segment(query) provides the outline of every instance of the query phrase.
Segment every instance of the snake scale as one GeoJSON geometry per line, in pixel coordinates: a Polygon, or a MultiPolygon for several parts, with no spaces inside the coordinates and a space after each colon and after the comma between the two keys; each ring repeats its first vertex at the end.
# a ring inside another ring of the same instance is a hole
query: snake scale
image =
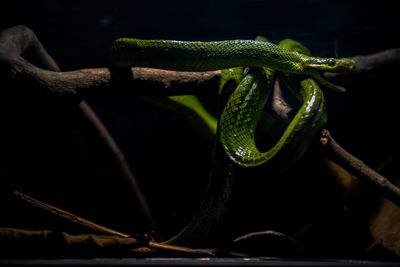
{"type": "MultiPolygon", "coordinates": [[[[320,76],[320,71],[352,71],[355,67],[354,61],[345,58],[341,59],[312,57],[307,48],[292,40],[287,39],[276,45],[263,39],[253,40],[235,40],[204,42],[164,40],[147,40],[120,38],[113,42],[111,58],[111,66],[120,68],[137,67],[147,67],[181,71],[201,71],[222,70],[222,79],[236,79],[237,86],[226,103],[218,122],[216,151],[220,150],[233,162],[244,167],[253,167],[267,164],[273,167],[280,168],[279,164],[294,162],[304,153],[314,135],[326,122],[326,117],[324,97],[318,85],[340,92],[345,90],[325,80],[320,76]],[[264,111],[264,107],[272,88],[276,71],[278,71],[282,80],[302,105],[276,144],[266,152],[259,152],[255,140],[255,134],[258,123],[264,111]],[[250,67],[243,72],[243,67],[250,67]],[[234,75],[229,78],[229,73],[234,75]]],[[[210,235],[219,223],[229,201],[234,179],[232,164],[225,162],[223,167],[214,166],[206,193],[200,208],[189,224],[179,234],[164,242],[170,244],[196,246],[210,235]]]]}

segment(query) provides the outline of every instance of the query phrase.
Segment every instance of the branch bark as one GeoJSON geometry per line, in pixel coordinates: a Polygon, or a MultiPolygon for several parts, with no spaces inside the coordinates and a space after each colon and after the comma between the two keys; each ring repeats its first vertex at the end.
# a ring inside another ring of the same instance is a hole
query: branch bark
{"type": "MultiPolygon", "coordinates": [[[[17,26],[1,31],[0,36],[0,73],[13,81],[36,86],[41,89],[61,94],[73,95],[91,93],[101,90],[109,90],[117,88],[130,91],[134,94],[143,95],[211,94],[216,95],[219,83],[220,71],[200,72],[183,72],[144,68],[118,69],[99,68],[85,69],[66,72],[60,72],[54,61],[47,53],[33,32],[24,26],[17,26]],[[23,51],[29,62],[20,56],[23,51]]],[[[400,49],[391,49],[377,53],[352,57],[356,64],[355,72],[349,73],[325,73],[325,77],[332,78],[344,75],[352,75],[352,73],[363,73],[375,70],[390,65],[397,65],[400,61],[400,49]]]]}
{"type": "Polygon", "coordinates": [[[28,230],[4,227],[0,227],[0,244],[2,247],[2,252],[0,258],[4,257],[27,258],[36,258],[40,257],[51,258],[63,256],[72,257],[111,257],[133,255],[132,250],[148,246],[148,242],[143,238],[132,238],[134,237],[125,238],[117,236],[90,234],[73,235],[65,232],[60,232],[52,230],[28,230]]]}
{"type": "Polygon", "coordinates": [[[352,155],[340,146],[333,138],[328,130],[324,129],[321,133],[320,142],[323,148],[323,152],[325,153],[327,157],[338,164],[345,169],[351,174],[359,178],[360,180],[373,187],[379,192],[381,193],[395,204],[400,207],[400,188],[393,184],[388,180],[384,177],[369,167],[363,162],[352,155]]]}
{"type": "MultiPolygon", "coordinates": [[[[130,248],[147,247],[153,249],[159,249],[178,253],[209,256],[215,256],[213,252],[202,249],[196,249],[178,246],[163,244],[152,240],[152,237],[147,234],[132,236],[98,224],[59,208],[49,204],[27,195],[19,191],[14,191],[13,194],[18,198],[33,206],[55,215],[76,224],[103,234],[108,236],[96,235],[91,235],[71,236],[67,234],[63,234],[63,242],[69,245],[84,245],[89,241],[90,244],[95,243],[95,249],[107,249],[110,247],[126,248],[128,245],[130,248]]],[[[46,239],[48,236],[48,231],[43,231],[35,232],[23,230],[8,229],[6,232],[1,230],[6,228],[0,228],[0,245],[1,243],[1,239],[10,235],[15,236],[17,239],[25,236],[28,237],[34,236],[46,239]]],[[[89,246],[87,249],[94,249],[89,246]]]]}
{"type": "Polygon", "coordinates": [[[335,80],[344,77],[350,77],[355,74],[365,74],[374,71],[380,70],[384,68],[389,68],[394,67],[395,70],[400,62],[400,48],[395,48],[372,54],[364,55],[358,55],[350,58],[355,61],[355,70],[351,72],[335,73],[331,73],[327,72],[323,74],[326,78],[335,80]]]}
{"type": "Polygon", "coordinates": [[[74,214],[68,212],[56,207],[41,201],[27,195],[19,191],[14,191],[13,194],[18,198],[36,207],[44,210],[58,216],[63,218],[69,221],[80,225],[84,227],[89,228],[103,234],[113,235],[121,237],[129,237],[129,235],[97,224],[80,217],[74,214]]]}
{"type": "Polygon", "coordinates": [[[124,237],[112,235],[86,234],[73,234],[51,230],[28,230],[4,227],[0,227],[0,244],[2,248],[1,258],[5,257],[10,258],[56,258],[60,257],[83,258],[114,257],[160,256],[164,255],[187,256],[197,257],[202,256],[215,256],[212,252],[205,250],[199,250],[175,246],[161,244],[153,241],[149,241],[145,235],[124,237]]]}
{"type": "Polygon", "coordinates": [[[130,90],[133,94],[144,95],[166,95],[189,94],[216,94],[218,86],[220,71],[204,72],[181,72],[144,68],[120,69],[97,68],[80,70],[65,72],[59,72],[57,65],[45,50],[33,32],[25,26],[17,26],[1,31],[0,36],[0,77],[7,78],[13,82],[24,85],[35,86],[40,89],[57,93],[76,96],[95,92],[99,90],[109,90],[117,88],[121,90],[130,90]],[[20,55],[22,54],[31,61],[29,62],[20,55]]]}

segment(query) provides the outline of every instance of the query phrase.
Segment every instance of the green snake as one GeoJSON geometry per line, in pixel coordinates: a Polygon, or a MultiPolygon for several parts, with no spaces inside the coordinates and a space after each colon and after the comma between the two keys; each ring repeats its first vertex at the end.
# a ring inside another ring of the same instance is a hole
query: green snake
{"type": "MultiPolygon", "coordinates": [[[[343,92],[343,88],[330,83],[322,78],[319,71],[352,71],[355,66],[351,59],[341,59],[312,57],[304,46],[292,40],[284,40],[278,46],[263,40],[236,40],[205,42],[198,42],[163,40],[145,40],[122,38],[113,42],[111,61],[111,65],[119,68],[136,67],[147,67],[181,71],[199,71],[222,70],[222,82],[233,78],[238,84],[226,103],[218,122],[216,150],[221,149],[234,162],[241,166],[252,167],[266,164],[279,169],[282,162],[295,162],[304,152],[315,134],[326,122],[325,101],[318,84],[336,91],[343,92]],[[255,139],[257,125],[264,111],[265,104],[272,88],[276,70],[279,71],[281,79],[302,104],[295,116],[276,144],[266,152],[259,152],[255,139]],[[251,67],[243,74],[243,66],[251,67]]],[[[198,240],[206,238],[219,223],[229,201],[233,181],[232,176],[232,166],[227,164],[225,170],[217,167],[212,173],[207,191],[200,208],[189,224],[179,234],[164,242],[169,244],[192,245],[198,240]]]]}

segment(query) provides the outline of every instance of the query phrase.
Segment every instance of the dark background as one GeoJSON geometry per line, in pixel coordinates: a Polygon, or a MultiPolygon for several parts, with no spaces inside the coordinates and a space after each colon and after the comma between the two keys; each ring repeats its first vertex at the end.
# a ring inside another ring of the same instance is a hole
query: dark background
{"type": "MultiPolygon", "coordinates": [[[[286,0],[272,1],[242,0],[220,1],[109,1],[13,1],[1,5],[0,30],[17,25],[25,25],[32,29],[63,71],[108,66],[108,58],[112,41],[120,37],[191,40],[251,39],[262,34],[275,43],[284,38],[293,38],[305,44],[316,56],[331,57],[345,57],[378,52],[385,49],[400,47],[400,17],[394,1],[339,1],[321,0],[292,1],[286,0]]],[[[148,230],[129,191],[124,183],[115,163],[100,139],[78,110],[58,99],[53,99],[17,92],[17,99],[2,99],[9,104],[2,108],[3,132],[3,175],[28,193],[53,204],[122,231],[140,233],[148,230]]],[[[183,226],[198,206],[207,181],[211,160],[212,144],[194,131],[185,119],[138,101],[130,93],[114,92],[101,92],[86,99],[106,125],[126,156],[155,213],[163,235],[170,236],[183,226]]],[[[356,78],[357,83],[349,86],[346,94],[326,93],[330,129],[338,141],[374,168],[389,157],[396,157],[397,143],[393,127],[398,122],[395,93],[398,88],[394,73],[388,72],[374,76],[356,78]]],[[[300,208],[325,194],[307,185],[307,176],[317,176],[321,178],[319,186],[329,186],[320,173],[298,172],[288,193],[277,193],[286,181],[275,181],[271,184],[252,179],[245,187],[241,213],[242,222],[238,221],[237,230],[232,236],[249,231],[273,229],[286,231],[291,222],[313,216],[311,211],[305,212],[300,208]],[[299,194],[298,186],[305,186],[316,195],[299,194]],[[273,194],[269,199],[258,199],[254,196],[273,194]],[[303,197],[308,201],[297,203],[296,198],[303,197]],[[286,221],[278,220],[280,215],[286,221]]],[[[3,207],[13,215],[3,221],[7,224],[44,228],[42,219],[30,213],[21,214],[11,207],[3,207]]],[[[216,99],[202,97],[207,106],[213,107],[216,99]]],[[[396,171],[389,168],[388,174],[393,175],[396,171]]],[[[323,209],[323,203],[316,208],[323,209]]]]}

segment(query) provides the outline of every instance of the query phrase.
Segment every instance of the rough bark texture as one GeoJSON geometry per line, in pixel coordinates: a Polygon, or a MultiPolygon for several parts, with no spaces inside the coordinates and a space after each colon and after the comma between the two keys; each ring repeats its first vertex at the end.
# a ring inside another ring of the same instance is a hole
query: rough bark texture
{"type": "Polygon", "coordinates": [[[148,246],[148,242],[143,237],[141,241],[136,238],[126,238],[117,236],[88,234],[74,235],[69,233],[52,230],[27,230],[4,227],[0,229],[0,244],[2,244],[2,252],[0,257],[13,258],[44,258],[73,257],[98,257],[102,254],[102,257],[126,256],[138,255],[141,253],[134,253],[133,249],[148,246]]]}
{"type": "Polygon", "coordinates": [[[7,77],[12,81],[24,85],[35,86],[39,89],[54,92],[60,94],[72,95],[93,93],[99,90],[111,90],[117,88],[120,90],[129,90],[138,95],[165,95],[188,94],[215,94],[218,87],[220,71],[206,72],[180,72],[143,68],[119,69],[114,71],[107,68],[87,69],[65,72],[60,72],[56,64],[44,49],[33,32],[24,26],[17,26],[2,31],[0,37],[0,72],[3,78],[7,77]],[[21,54],[30,59],[30,62],[21,57],[21,54]]]}

